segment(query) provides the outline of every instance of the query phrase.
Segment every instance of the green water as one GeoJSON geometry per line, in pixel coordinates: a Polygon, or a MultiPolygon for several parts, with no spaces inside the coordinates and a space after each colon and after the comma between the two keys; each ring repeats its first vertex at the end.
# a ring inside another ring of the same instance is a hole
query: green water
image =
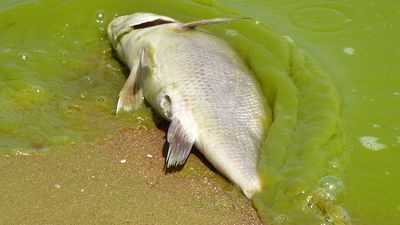
{"type": "Polygon", "coordinates": [[[149,11],[167,15],[185,21],[201,18],[234,15],[248,16],[258,19],[207,27],[234,46],[255,73],[274,112],[274,121],[264,145],[260,165],[265,192],[255,197],[255,205],[266,222],[293,224],[348,224],[347,213],[354,224],[397,224],[400,219],[400,198],[397,194],[400,178],[400,152],[400,120],[397,116],[400,112],[400,77],[396,74],[400,68],[400,30],[400,4],[395,1],[372,2],[343,0],[339,1],[235,1],[175,1],[166,3],[162,1],[1,1],[0,6],[0,150],[13,152],[35,151],[100,137],[127,125],[152,123],[150,109],[115,117],[114,113],[118,92],[124,81],[125,69],[115,60],[105,35],[106,24],[116,15],[129,14],[136,11],[149,11]],[[282,38],[281,34],[291,37],[282,38]]]}

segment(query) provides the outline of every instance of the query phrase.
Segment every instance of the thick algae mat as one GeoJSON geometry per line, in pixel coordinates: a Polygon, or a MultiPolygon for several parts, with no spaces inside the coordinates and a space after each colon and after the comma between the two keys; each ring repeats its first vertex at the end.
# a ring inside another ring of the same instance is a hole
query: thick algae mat
{"type": "Polygon", "coordinates": [[[105,37],[105,25],[116,15],[128,14],[134,11],[150,11],[167,15],[185,21],[201,18],[234,15],[255,17],[257,21],[244,21],[204,28],[211,30],[232,44],[254,72],[274,113],[268,136],[264,144],[260,161],[260,171],[265,191],[256,197],[254,203],[265,223],[288,224],[350,224],[350,219],[355,224],[395,224],[399,220],[400,200],[396,193],[399,180],[399,165],[398,141],[400,123],[398,117],[399,86],[398,69],[399,50],[395,46],[399,14],[394,1],[384,1],[378,5],[354,1],[224,1],[219,4],[211,1],[176,1],[172,2],[142,1],[87,2],[77,1],[9,1],[1,3],[0,64],[1,89],[0,146],[8,154],[1,163],[3,177],[7,185],[2,185],[2,202],[7,202],[1,210],[7,223],[38,223],[49,215],[49,224],[56,221],[100,223],[130,221],[134,223],[186,223],[192,221],[178,218],[194,216],[199,223],[258,223],[248,203],[224,181],[214,175],[205,175],[207,168],[193,167],[194,171],[203,175],[190,174],[191,160],[181,173],[165,176],[162,172],[162,156],[158,155],[158,164],[149,164],[147,154],[160,154],[163,140],[155,143],[151,153],[137,151],[153,144],[139,145],[134,141],[123,142],[131,137],[153,135],[160,138],[163,134],[155,132],[116,132],[123,127],[151,126],[152,119],[149,109],[117,117],[113,115],[117,94],[124,81],[124,69],[115,60],[105,37]],[[111,133],[117,134],[101,143],[79,144],[84,140],[88,141],[111,133]],[[183,198],[175,188],[178,184],[188,188],[183,198]],[[160,186],[147,184],[158,179],[167,179],[160,186]],[[219,194],[204,188],[210,181],[219,194]],[[115,193],[100,185],[112,183],[115,193]],[[295,46],[308,50],[313,59],[295,46]],[[100,180],[90,180],[91,176],[100,176],[100,180]],[[146,181],[145,176],[151,176],[153,181],[146,181]],[[94,175],[84,171],[98,171],[94,175]],[[19,210],[21,203],[26,210],[19,210]]]}

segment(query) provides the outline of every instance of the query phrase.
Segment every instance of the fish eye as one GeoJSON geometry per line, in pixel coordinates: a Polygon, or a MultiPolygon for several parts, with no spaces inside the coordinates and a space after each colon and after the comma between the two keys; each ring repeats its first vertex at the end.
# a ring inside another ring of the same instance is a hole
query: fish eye
{"type": "Polygon", "coordinates": [[[152,21],[142,23],[135,25],[132,26],[132,28],[137,29],[141,29],[150,27],[157,26],[170,23],[174,23],[174,21],[170,21],[161,19],[157,19],[152,21]]]}

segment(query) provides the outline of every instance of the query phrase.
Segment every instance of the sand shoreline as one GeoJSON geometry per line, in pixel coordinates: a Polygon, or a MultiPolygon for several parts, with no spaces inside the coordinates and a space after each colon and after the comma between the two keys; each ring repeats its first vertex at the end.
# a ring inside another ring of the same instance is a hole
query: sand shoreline
{"type": "Polygon", "coordinates": [[[196,156],[192,153],[182,171],[167,173],[163,170],[164,164],[163,147],[165,143],[165,132],[157,128],[137,127],[139,128],[125,128],[116,133],[90,143],[76,144],[66,149],[59,149],[27,156],[21,155],[2,155],[0,162],[1,171],[0,200],[4,203],[0,205],[1,224],[161,224],[261,224],[256,211],[248,200],[234,187],[222,177],[211,170],[196,156]]]}

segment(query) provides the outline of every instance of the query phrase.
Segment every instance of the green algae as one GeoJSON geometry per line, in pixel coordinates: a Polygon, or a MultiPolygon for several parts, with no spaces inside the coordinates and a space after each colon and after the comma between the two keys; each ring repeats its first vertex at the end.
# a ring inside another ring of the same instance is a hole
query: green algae
{"type": "Polygon", "coordinates": [[[134,115],[116,117],[114,111],[114,103],[119,89],[124,81],[123,68],[113,59],[107,42],[104,38],[104,28],[107,24],[103,20],[101,10],[93,11],[91,15],[87,16],[84,10],[75,10],[80,6],[69,3],[59,4],[51,1],[44,1],[22,5],[1,13],[0,51],[1,67],[0,65],[1,92],[0,101],[2,105],[0,120],[0,151],[25,151],[36,150],[35,146],[39,145],[48,148],[62,144],[67,144],[79,140],[89,140],[116,130],[124,126],[128,123],[135,123],[151,119],[150,112],[134,115]],[[59,13],[65,15],[60,19],[48,19],[56,18],[59,13]],[[30,15],[23,18],[19,15],[30,15]]]}
{"type": "Polygon", "coordinates": [[[315,67],[314,63],[305,52],[292,47],[288,73],[280,75],[287,77],[284,83],[280,83],[277,87],[290,85],[292,95],[287,96],[278,96],[274,104],[274,120],[267,139],[264,144],[259,165],[264,183],[264,192],[255,198],[255,204],[266,217],[265,222],[271,221],[271,224],[295,224],[300,222],[304,224],[317,224],[327,222],[331,224],[351,224],[350,219],[344,209],[336,203],[337,199],[343,190],[344,185],[340,178],[347,161],[348,153],[344,151],[342,127],[340,116],[340,107],[338,95],[328,77],[315,67]]]}
{"type": "MultiPolygon", "coordinates": [[[[319,202],[328,201],[334,203],[335,195],[330,200],[320,196],[319,185],[321,179],[327,176],[335,176],[339,174],[325,168],[341,146],[332,144],[341,136],[336,134],[339,107],[336,94],[327,77],[316,71],[308,57],[289,42],[266,25],[253,20],[236,22],[208,28],[232,44],[242,56],[259,80],[269,104],[273,110],[273,121],[261,155],[260,171],[265,191],[254,199],[256,206],[266,223],[283,217],[290,223],[307,219],[323,213],[318,220],[324,219],[332,213],[322,203],[318,203],[319,212],[304,213],[304,208],[312,208],[310,201],[319,202]],[[335,136],[333,141],[328,139],[335,136]]],[[[112,116],[112,101],[123,81],[122,70],[112,58],[107,41],[104,37],[104,25],[115,16],[116,12],[107,13],[104,9],[95,9],[92,4],[92,18],[83,15],[83,11],[72,1],[60,6],[53,3],[56,9],[67,12],[74,10],[74,15],[47,25],[38,20],[39,28],[32,30],[39,40],[46,40],[46,43],[16,43],[18,51],[8,46],[10,50],[9,55],[19,58],[19,62],[27,64],[27,68],[34,72],[35,66],[48,63],[53,65],[46,68],[47,75],[32,75],[36,86],[31,87],[32,80],[22,84],[22,88],[18,89],[5,98],[19,99],[11,94],[22,98],[17,103],[33,115],[16,117],[30,120],[36,116],[34,130],[23,128],[29,133],[21,137],[35,140],[30,142],[65,144],[69,141],[88,138],[85,133],[100,135],[102,129],[111,132],[109,128],[116,119],[112,116]],[[44,46],[52,50],[45,49],[33,50],[23,45],[44,46]],[[43,80],[52,80],[56,86],[40,85],[43,80]],[[75,18],[84,18],[87,22],[79,21],[75,18]],[[40,62],[48,58],[52,58],[50,62],[40,62]],[[99,127],[95,127],[97,121],[101,121],[99,127]],[[32,99],[31,94],[40,95],[32,99]],[[81,28],[80,23],[89,26],[81,28]],[[21,93],[28,92],[25,98],[21,93]],[[55,27],[53,32],[47,28],[55,27]],[[40,108],[40,113],[33,111],[40,108]],[[65,129],[57,130],[60,126],[65,129]],[[99,96],[103,101],[98,101],[99,96]]],[[[199,4],[187,2],[177,4],[180,11],[171,12],[159,2],[157,7],[149,3],[140,6],[140,11],[153,11],[186,21],[207,17],[233,16],[237,13],[222,8],[215,3],[209,1],[199,4]],[[193,6],[200,10],[187,14],[193,6]]],[[[45,10],[41,16],[50,17],[60,12],[45,10]]],[[[22,13],[34,6],[17,8],[13,13],[22,13]]],[[[21,125],[9,119],[12,129],[28,122],[22,120],[21,125]]],[[[16,19],[14,27],[10,32],[17,33],[18,24],[23,24],[16,19]]],[[[17,135],[20,131],[7,130],[7,134],[17,135]]],[[[136,2],[124,7],[137,8],[136,2]]],[[[18,107],[10,107],[13,115],[18,107]]],[[[13,16],[3,15],[10,20],[13,16]]],[[[15,87],[10,81],[7,86],[15,87]]],[[[31,23],[36,22],[33,17],[31,23]]],[[[117,4],[113,7],[121,7],[117,4]]],[[[25,34],[29,31],[23,30],[25,34]]]]}
{"type": "Polygon", "coordinates": [[[149,108],[140,112],[116,117],[114,113],[118,92],[124,81],[124,70],[113,57],[104,30],[107,24],[114,16],[140,11],[149,11],[166,15],[185,21],[211,17],[234,16],[254,17],[258,19],[204,27],[231,43],[254,72],[273,111],[273,120],[262,150],[259,169],[263,180],[264,192],[255,197],[254,203],[266,223],[289,224],[349,224],[347,213],[356,224],[397,224],[400,201],[396,194],[400,172],[398,165],[399,128],[398,85],[398,50],[395,46],[399,14],[394,1],[384,1],[379,5],[357,1],[236,1],[208,1],[202,0],[165,2],[155,1],[7,1],[0,4],[0,80],[0,106],[0,150],[11,151],[39,150],[51,146],[61,146],[73,142],[92,139],[128,125],[152,123],[149,108]],[[279,34],[289,35],[302,48],[307,50],[314,59],[294,45],[290,39],[279,34]],[[382,146],[384,151],[371,150],[371,145],[382,146]]]}
{"type": "Polygon", "coordinates": [[[270,127],[260,155],[259,172],[263,182],[263,192],[254,198],[255,205],[266,223],[277,224],[294,224],[300,222],[306,224],[322,223],[328,221],[332,224],[351,224],[346,212],[341,206],[335,203],[344,189],[340,176],[345,167],[348,155],[344,148],[344,138],[341,121],[339,96],[330,78],[318,69],[312,59],[303,51],[297,49],[290,38],[280,36],[265,25],[253,21],[233,26],[240,34],[230,39],[234,46],[240,46],[238,50],[254,72],[262,87],[273,112],[273,121],[270,127]]]}

